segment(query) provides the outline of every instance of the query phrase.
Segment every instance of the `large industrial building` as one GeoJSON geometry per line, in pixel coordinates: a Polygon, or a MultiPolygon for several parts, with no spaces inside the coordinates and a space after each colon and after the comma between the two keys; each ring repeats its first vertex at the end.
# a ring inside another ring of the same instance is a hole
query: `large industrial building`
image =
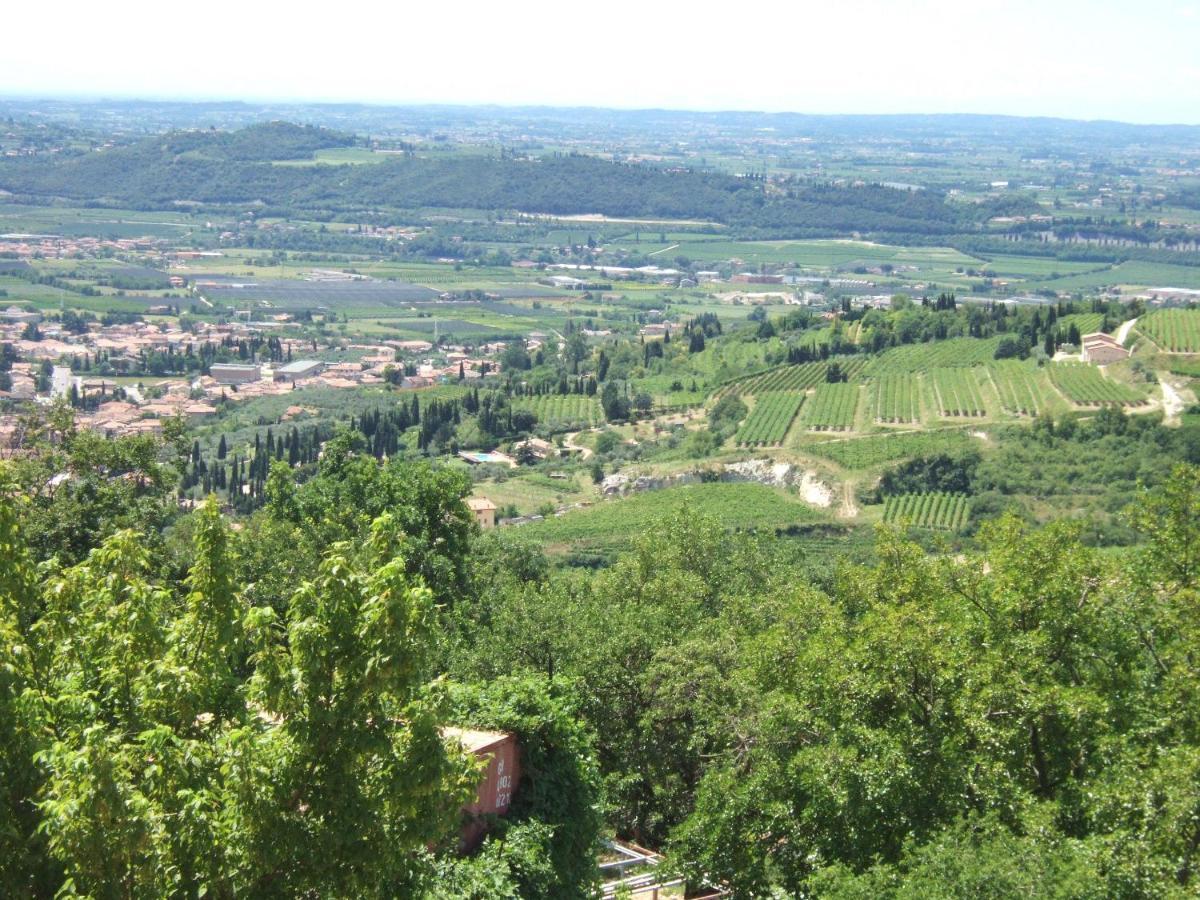
{"type": "Polygon", "coordinates": [[[253,364],[234,364],[218,363],[210,366],[209,375],[220,384],[234,385],[254,382],[261,379],[261,367],[253,364]]]}
{"type": "Polygon", "coordinates": [[[313,377],[323,371],[325,363],[318,360],[305,360],[292,361],[274,369],[274,381],[293,381],[313,377]]]}

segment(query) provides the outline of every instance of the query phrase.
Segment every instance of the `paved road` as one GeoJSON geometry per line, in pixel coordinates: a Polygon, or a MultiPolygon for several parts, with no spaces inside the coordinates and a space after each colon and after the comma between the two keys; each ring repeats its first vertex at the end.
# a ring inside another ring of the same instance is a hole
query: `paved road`
{"type": "Polygon", "coordinates": [[[51,397],[68,396],[71,385],[77,383],[69,367],[63,366],[54,366],[52,371],[51,388],[51,397]]]}

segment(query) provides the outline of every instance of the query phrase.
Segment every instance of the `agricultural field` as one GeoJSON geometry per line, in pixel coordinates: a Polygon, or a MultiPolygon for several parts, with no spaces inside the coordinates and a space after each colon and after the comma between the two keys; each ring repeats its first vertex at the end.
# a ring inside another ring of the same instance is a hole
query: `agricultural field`
{"type": "Polygon", "coordinates": [[[315,151],[310,159],[288,159],[272,161],[272,165],[300,167],[320,165],[348,165],[377,164],[385,161],[389,158],[388,154],[376,152],[368,148],[360,147],[334,147],[315,151]]]}
{"type": "Polygon", "coordinates": [[[1151,340],[1164,351],[1172,353],[1200,353],[1200,310],[1184,309],[1161,309],[1147,314],[1139,319],[1135,328],[1151,340]]]}
{"type": "Polygon", "coordinates": [[[968,449],[976,443],[964,430],[953,430],[905,432],[814,443],[799,448],[803,453],[829,460],[846,469],[858,470],[913,457],[944,453],[953,453],[968,449]]]}
{"type": "Polygon", "coordinates": [[[175,240],[186,239],[204,230],[205,217],[174,211],[168,213],[104,208],[52,207],[31,206],[6,203],[0,206],[0,232],[21,232],[50,233],[67,236],[94,236],[102,238],[157,237],[175,240]]]}
{"type": "Polygon", "coordinates": [[[555,549],[617,550],[664,518],[685,512],[692,518],[714,518],[730,530],[766,529],[773,531],[826,520],[821,513],[806,505],[787,492],[755,483],[710,483],[689,485],[645,492],[625,498],[602,501],[590,508],[570,512],[521,527],[519,534],[555,549]]]}
{"type": "Polygon", "coordinates": [[[486,497],[503,510],[514,506],[518,515],[531,515],[548,505],[558,507],[564,504],[592,498],[597,492],[588,478],[584,485],[578,477],[564,480],[552,480],[544,476],[537,477],[527,476],[506,478],[502,480],[477,482],[474,487],[474,495],[486,497]]]}
{"type": "MultiPolygon", "coordinates": [[[[297,279],[260,279],[245,287],[233,286],[242,282],[232,279],[220,279],[216,285],[203,287],[200,292],[207,299],[233,306],[254,302],[283,310],[352,307],[356,306],[393,307],[403,306],[418,301],[437,300],[438,292],[422,285],[383,281],[348,281],[326,282],[297,279]]],[[[208,280],[203,276],[194,276],[199,280],[208,280]]]]}
{"type": "Polygon", "coordinates": [[[870,375],[900,373],[923,372],[932,368],[980,365],[993,360],[999,337],[983,339],[969,338],[952,338],[938,342],[901,345],[888,350],[873,359],[866,367],[866,373],[870,375]]]}
{"type": "Polygon", "coordinates": [[[512,397],[511,405],[514,410],[530,410],[538,417],[538,425],[552,431],[568,431],[592,427],[605,421],[599,402],[596,399],[578,395],[541,395],[530,397],[512,397]]]}
{"type": "Polygon", "coordinates": [[[1044,373],[1029,363],[1015,360],[996,361],[987,367],[989,375],[997,391],[1004,411],[1012,415],[1027,416],[1036,416],[1046,407],[1048,395],[1052,390],[1044,373]]]}
{"type": "Polygon", "coordinates": [[[927,493],[894,495],[887,498],[885,505],[883,519],[885,523],[894,524],[906,523],[912,527],[952,531],[960,531],[966,523],[969,510],[969,501],[966,495],[937,492],[927,493]]]}
{"type": "Polygon", "coordinates": [[[935,398],[939,415],[945,417],[984,417],[987,411],[981,389],[981,380],[986,378],[986,370],[982,367],[958,368],[960,367],[932,369],[930,373],[930,380],[935,398]]]}
{"type": "Polygon", "coordinates": [[[725,260],[736,256],[751,264],[793,264],[802,268],[829,270],[850,270],[859,266],[890,264],[897,266],[911,266],[918,271],[951,274],[956,267],[982,266],[981,260],[951,248],[941,247],[907,247],[848,240],[755,241],[699,240],[693,235],[686,241],[680,241],[678,249],[671,251],[695,259],[725,260]]]}
{"type": "Polygon", "coordinates": [[[920,385],[918,376],[911,374],[878,375],[872,383],[871,388],[875,421],[893,424],[908,424],[920,421],[920,385]]]}
{"type": "Polygon", "coordinates": [[[1200,288],[1200,268],[1172,264],[1131,260],[1104,268],[1056,279],[1044,281],[1044,286],[1063,291],[1085,291],[1098,290],[1113,286],[1136,288],[1162,287],[1167,286],[1195,289],[1200,288]]]}
{"type": "Polygon", "coordinates": [[[1099,370],[1089,365],[1077,363],[1054,363],[1046,367],[1051,382],[1073,403],[1080,406],[1098,406],[1106,404],[1139,405],[1147,403],[1145,394],[1133,387],[1104,376],[1099,370]]]}
{"type": "Polygon", "coordinates": [[[1045,257],[1014,255],[991,255],[983,266],[978,266],[989,276],[1006,278],[1013,277],[1029,281],[1036,281],[1052,279],[1106,270],[1109,266],[1092,262],[1066,261],[1051,257],[1045,257]]]}
{"type": "Polygon", "coordinates": [[[756,395],[754,407],[738,431],[735,439],[740,446],[772,446],[781,444],[804,401],[805,394],[798,391],[790,392],[769,392],[756,395]]]}
{"type": "Polygon", "coordinates": [[[852,380],[860,374],[868,361],[860,356],[846,356],[823,361],[781,367],[731,383],[724,388],[721,393],[754,394],[771,391],[788,391],[807,390],[824,383],[829,366],[834,363],[852,380]]]}
{"type": "Polygon", "coordinates": [[[853,429],[860,396],[859,385],[843,383],[824,383],[817,386],[813,397],[804,410],[801,418],[807,428],[818,431],[847,431],[853,429]]]}

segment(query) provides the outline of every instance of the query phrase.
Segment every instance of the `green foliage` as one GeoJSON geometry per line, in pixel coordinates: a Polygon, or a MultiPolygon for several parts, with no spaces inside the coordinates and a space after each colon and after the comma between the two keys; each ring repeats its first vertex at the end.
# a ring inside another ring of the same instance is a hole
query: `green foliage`
{"type": "Polygon", "coordinates": [[[1037,532],[1008,517],[981,530],[981,551],[961,559],[936,558],[884,531],[876,567],[844,569],[830,598],[806,597],[781,622],[758,635],[735,676],[758,684],[757,724],[727,748],[724,763],[711,767],[698,788],[693,815],[675,831],[675,856],[684,871],[724,879],[740,895],[817,893],[833,896],[1025,896],[1049,884],[1066,896],[1183,896],[1194,888],[1196,788],[1182,786],[1195,770],[1195,717],[1181,697],[1199,684],[1194,667],[1178,668],[1195,625],[1190,574],[1180,574],[1174,552],[1199,538],[1193,517],[1198,483],[1192,470],[1181,469],[1167,488],[1144,499],[1135,518],[1150,531],[1151,545],[1132,578],[1080,544],[1078,526],[1059,522],[1037,532]]]}
{"type": "Polygon", "coordinates": [[[884,473],[880,480],[877,492],[881,497],[897,494],[931,492],[970,493],[976,470],[980,463],[980,456],[976,451],[954,455],[943,453],[916,458],[900,465],[884,473]]]}
{"type": "Polygon", "coordinates": [[[813,895],[832,900],[917,900],[928,897],[969,899],[981,897],[1016,900],[1033,896],[1069,900],[1088,900],[1125,895],[1102,874],[1103,850],[1099,843],[1074,840],[1050,828],[1027,834],[1015,834],[995,817],[973,820],[941,831],[927,843],[908,846],[900,863],[875,865],[858,876],[842,864],[829,867],[812,878],[813,895]]]}
{"type": "Polygon", "coordinates": [[[209,204],[263,202],[274,208],[322,207],[336,194],[340,205],[482,209],[530,209],[556,214],[596,212],[611,216],[697,218],[769,230],[794,236],[835,234],[850,231],[932,234],[953,233],[973,224],[977,211],[965,204],[949,203],[935,191],[899,191],[876,184],[841,186],[828,183],[796,184],[784,192],[764,193],[756,180],[703,171],[671,171],[649,165],[614,165],[605,159],[577,154],[546,155],[535,161],[474,155],[392,157],[377,165],[298,167],[273,166],[266,160],[305,157],[320,147],[343,146],[348,139],[336,133],[278,123],[232,133],[176,132],[98,153],[0,159],[0,188],[27,195],[94,200],[102,197],[135,208],[168,207],[181,196],[209,204]]]}
{"type": "MultiPolygon", "coordinates": [[[[1111,530],[1114,517],[1124,509],[1141,485],[1163,483],[1178,460],[1200,461],[1200,434],[1194,427],[1166,428],[1151,417],[1126,417],[1116,408],[1103,408],[1084,425],[1069,417],[1059,420],[1039,419],[1030,429],[1014,426],[992,432],[995,448],[984,452],[974,475],[972,514],[976,522],[992,517],[1014,497],[1037,509],[1042,517],[1088,512],[1090,532],[1111,530]]],[[[1130,543],[1136,538],[1132,533],[1114,533],[1115,543],[1130,543]]]]}
{"type": "Polygon", "coordinates": [[[470,481],[463,471],[448,467],[398,461],[382,464],[369,455],[358,453],[354,435],[346,431],[325,443],[319,474],[300,485],[291,485],[294,476],[285,465],[272,468],[268,507],[254,516],[242,539],[247,556],[246,581],[263,582],[255,588],[268,604],[281,608],[278,597],[288,594],[298,578],[308,577],[324,549],[341,540],[360,546],[367,538],[375,518],[389,514],[403,540],[398,550],[410,575],[420,578],[433,592],[437,602],[450,602],[465,584],[464,560],[475,521],[462,501],[470,493],[470,481]],[[275,599],[267,601],[266,591],[271,590],[275,599]]]}
{"type": "Polygon", "coordinates": [[[155,540],[173,510],[167,494],[177,477],[163,460],[164,444],[150,436],[119,437],[111,440],[93,431],[76,430],[71,410],[58,406],[43,420],[35,423],[32,443],[38,452],[11,462],[10,476],[27,501],[22,508],[25,539],[38,560],[56,556],[65,564],[79,561],[104,538],[124,528],[137,529],[155,540]]]}
{"type": "Polygon", "coordinates": [[[708,418],[710,431],[722,438],[734,432],[741,421],[746,418],[749,412],[747,406],[737,395],[727,394],[720,398],[709,411],[708,418]]]}
{"type": "MultiPolygon", "coordinates": [[[[324,557],[315,580],[295,590],[283,629],[271,608],[248,606],[236,586],[229,533],[211,501],[197,515],[194,563],[185,584],[154,581],[148,548],[134,531],[117,531],[75,567],[50,567],[37,585],[20,552],[19,535],[9,526],[5,539],[17,542],[3,569],[3,703],[16,702],[16,733],[7,734],[2,759],[14,768],[5,785],[38,786],[23,802],[36,805],[37,834],[45,837],[46,862],[29,860],[39,843],[28,833],[30,805],[3,830],[17,853],[4,864],[4,893],[21,895],[59,865],[64,893],[100,896],[368,893],[388,892],[411,874],[421,849],[446,835],[472,783],[466,760],[447,753],[438,730],[441,719],[439,689],[425,681],[423,661],[430,635],[432,604],[429,591],[411,579],[397,553],[404,536],[388,516],[377,520],[356,567],[341,544],[324,557]]],[[[11,522],[12,499],[0,502],[0,523],[11,522]]]]}

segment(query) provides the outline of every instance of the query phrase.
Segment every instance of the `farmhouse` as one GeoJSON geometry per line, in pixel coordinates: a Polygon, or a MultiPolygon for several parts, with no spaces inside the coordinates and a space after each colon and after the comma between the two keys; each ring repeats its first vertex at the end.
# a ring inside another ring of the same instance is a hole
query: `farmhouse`
{"type": "Polygon", "coordinates": [[[1106,364],[1123,360],[1129,357],[1129,352],[1125,349],[1111,335],[1101,332],[1084,335],[1081,340],[1082,346],[1081,358],[1085,362],[1099,364],[1106,364]]]}
{"type": "Polygon", "coordinates": [[[669,325],[662,323],[652,323],[644,326],[639,330],[640,335],[647,338],[663,338],[669,333],[669,325]]]}
{"type": "Polygon", "coordinates": [[[475,516],[476,521],[481,528],[494,528],[497,508],[496,504],[486,498],[468,497],[465,503],[475,516]]]}

